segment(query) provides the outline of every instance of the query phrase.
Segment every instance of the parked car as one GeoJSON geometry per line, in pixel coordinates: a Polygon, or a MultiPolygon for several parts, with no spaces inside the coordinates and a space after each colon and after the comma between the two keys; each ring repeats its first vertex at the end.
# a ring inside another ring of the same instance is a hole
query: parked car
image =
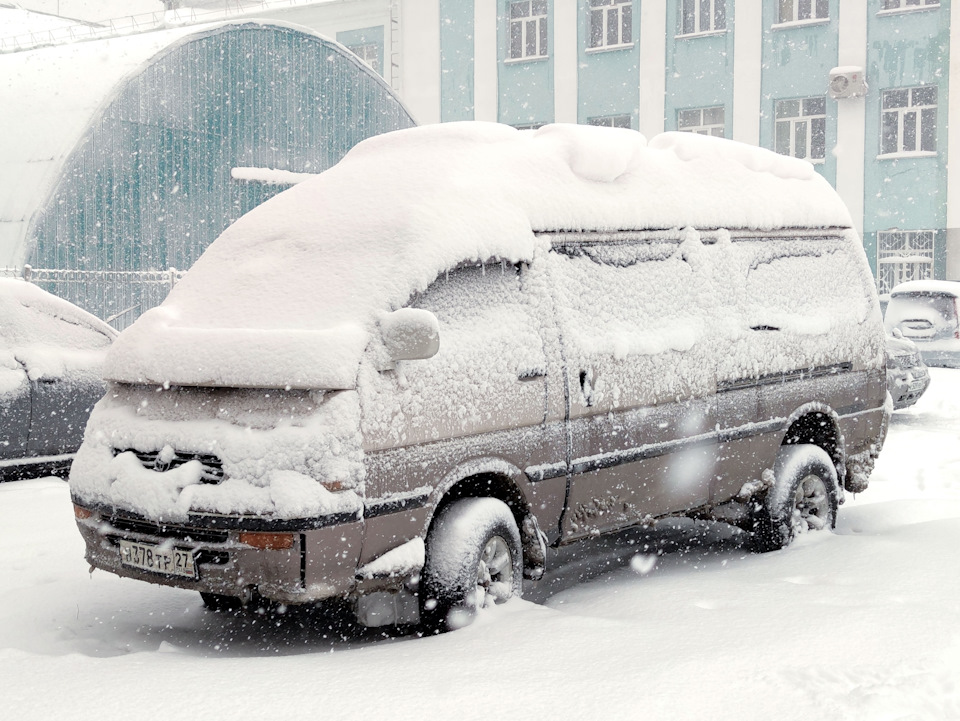
{"type": "Polygon", "coordinates": [[[17,279],[0,279],[0,427],[3,431],[3,440],[0,444],[0,481],[37,473],[65,474],[81,442],[90,410],[105,391],[105,384],[101,379],[101,368],[105,352],[117,334],[113,329],[92,315],[28,282],[17,279]]]}
{"type": "Polygon", "coordinates": [[[884,323],[887,333],[899,330],[905,338],[916,344],[926,365],[960,368],[960,294],[960,281],[921,280],[902,283],[892,289],[889,303],[885,310],[884,323]]]}
{"type": "Polygon", "coordinates": [[[903,337],[899,329],[894,329],[893,334],[887,337],[886,346],[887,388],[891,396],[895,411],[914,405],[930,385],[929,372],[915,343],[903,337]]]}
{"type": "Polygon", "coordinates": [[[718,138],[668,132],[649,142],[632,130],[557,125],[527,132],[488,123],[451,123],[386,134],[360,143],[336,167],[275,197],[240,219],[213,243],[161,306],[148,312],[121,334],[107,357],[108,394],[97,406],[70,477],[75,511],[90,565],[127,577],[197,590],[214,609],[258,595],[287,605],[346,598],[366,626],[418,620],[430,629],[455,628],[484,606],[522,593],[523,578],[539,579],[557,547],[673,515],[718,519],[743,527],[757,551],[780,549],[801,532],[832,528],[844,489],[864,491],[887,425],[883,330],[873,278],[848,212],[831,187],[808,163],[718,138]]]}

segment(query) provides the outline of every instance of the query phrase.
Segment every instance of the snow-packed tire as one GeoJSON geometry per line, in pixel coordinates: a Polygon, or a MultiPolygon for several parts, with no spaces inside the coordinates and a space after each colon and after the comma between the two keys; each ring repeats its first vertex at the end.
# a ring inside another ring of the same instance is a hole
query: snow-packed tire
{"type": "Polygon", "coordinates": [[[479,609],[520,596],[522,589],[522,547],[517,523],[506,504],[494,498],[465,498],[452,503],[441,510],[428,533],[426,544],[426,557],[420,583],[419,600],[421,626],[429,633],[451,631],[471,623],[479,609]]]}
{"type": "Polygon", "coordinates": [[[829,455],[820,447],[810,444],[781,446],[775,466],[775,482],[762,501],[756,504],[752,521],[751,549],[757,552],[767,552],[780,549],[790,544],[798,534],[812,530],[832,529],[835,525],[839,496],[839,490],[836,469],[829,455]]]}

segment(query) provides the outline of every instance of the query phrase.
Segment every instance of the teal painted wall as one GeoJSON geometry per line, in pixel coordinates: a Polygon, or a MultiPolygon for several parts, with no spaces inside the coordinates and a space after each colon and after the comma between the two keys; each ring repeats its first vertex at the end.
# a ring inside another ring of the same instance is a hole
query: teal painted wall
{"type": "Polygon", "coordinates": [[[578,123],[586,123],[589,118],[614,115],[631,115],[631,126],[636,130],[639,126],[639,72],[640,0],[634,0],[632,23],[633,46],[607,50],[587,50],[590,31],[589,0],[578,0],[578,123]]]}
{"type": "Polygon", "coordinates": [[[474,53],[474,2],[470,0],[440,0],[440,16],[441,112],[441,122],[473,120],[475,106],[474,83],[475,62],[474,53]]]}
{"type": "Polygon", "coordinates": [[[829,22],[800,26],[774,27],[777,20],[777,4],[768,2],[763,4],[763,41],[762,56],[760,146],[774,150],[775,104],[777,100],[813,97],[826,97],[826,154],[824,162],[814,166],[834,187],[836,183],[837,161],[832,151],[837,142],[837,102],[827,97],[830,70],[838,65],[839,41],[838,22],[839,0],[829,0],[829,22]]]}
{"type": "MultiPolygon", "coordinates": [[[[236,219],[285,187],[231,179],[232,167],[254,167],[318,173],[332,166],[355,144],[373,135],[415,124],[381,77],[328,41],[287,28],[254,24],[225,26],[168,49],[117,88],[117,93],[67,160],[58,184],[33,222],[29,235],[35,242],[30,264],[42,268],[93,271],[144,271],[189,268],[210,243],[236,219]]],[[[117,285],[106,282],[57,293],[103,318],[136,306],[138,312],[124,316],[125,323],[164,298],[166,287],[117,285]]]]}
{"type": "MultiPolygon", "coordinates": [[[[732,137],[734,30],[734,0],[726,0],[726,32],[699,36],[675,37],[679,30],[679,2],[675,0],[667,2],[666,32],[667,36],[665,116],[665,130],[677,130],[677,111],[681,109],[724,105],[725,111],[725,137],[732,137]]],[[[758,0],[741,0],[753,2],[758,0]]]]}
{"type": "MultiPolygon", "coordinates": [[[[509,0],[498,0],[498,82],[499,86],[498,109],[498,122],[514,125],[540,124],[554,121],[554,5],[557,0],[548,0],[548,52],[546,58],[517,61],[509,61],[509,0]]],[[[558,0],[565,3],[571,0],[558,0]]]]}
{"type": "MultiPolygon", "coordinates": [[[[921,11],[888,15],[868,12],[868,59],[866,75],[869,86],[866,105],[866,131],[864,181],[864,239],[868,257],[876,271],[876,231],[892,229],[944,229],[946,224],[948,80],[949,52],[950,2],[945,0],[940,7],[921,11]],[[879,159],[881,130],[881,94],[883,90],[930,84],[938,86],[937,153],[935,157],[879,159]]],[[[935,275],[942,278],[945,272],[944,235],[938,232],[935,259],[935,275]]]]}

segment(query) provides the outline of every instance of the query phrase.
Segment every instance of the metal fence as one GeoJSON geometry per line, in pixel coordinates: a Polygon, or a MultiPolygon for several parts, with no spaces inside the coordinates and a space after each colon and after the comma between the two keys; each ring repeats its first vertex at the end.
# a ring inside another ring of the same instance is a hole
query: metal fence
{"type": "Polygon", "coordinates": [[[55,295],[71,302],[102,318],[118,330],[122,330],[148,309],[158,305],[165,299],[170,290],[187,272],[173,268],[163,271],[97,271],[33,268],[28,265],[21,269],[11,268],[0,268],[0,277],[21,277],[55,295]]]}

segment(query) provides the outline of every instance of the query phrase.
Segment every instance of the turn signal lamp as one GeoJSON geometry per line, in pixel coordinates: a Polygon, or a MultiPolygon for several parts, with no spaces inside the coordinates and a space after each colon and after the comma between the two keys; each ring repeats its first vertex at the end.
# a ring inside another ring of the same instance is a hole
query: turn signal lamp
{"type": "Polygon", "coordinates": [[[239,537],[239,541],[244,544],[262,550],[282,550],[291,549],[294,544],[294,534],[286,533],[240,532],[239,537]]]}
{"type": "Polygon", "coordinates": [[[74,504],[74,511],[75,517],[79,520],[86,520],[93,516],[93,512],[87,509],[74,504]]]}

